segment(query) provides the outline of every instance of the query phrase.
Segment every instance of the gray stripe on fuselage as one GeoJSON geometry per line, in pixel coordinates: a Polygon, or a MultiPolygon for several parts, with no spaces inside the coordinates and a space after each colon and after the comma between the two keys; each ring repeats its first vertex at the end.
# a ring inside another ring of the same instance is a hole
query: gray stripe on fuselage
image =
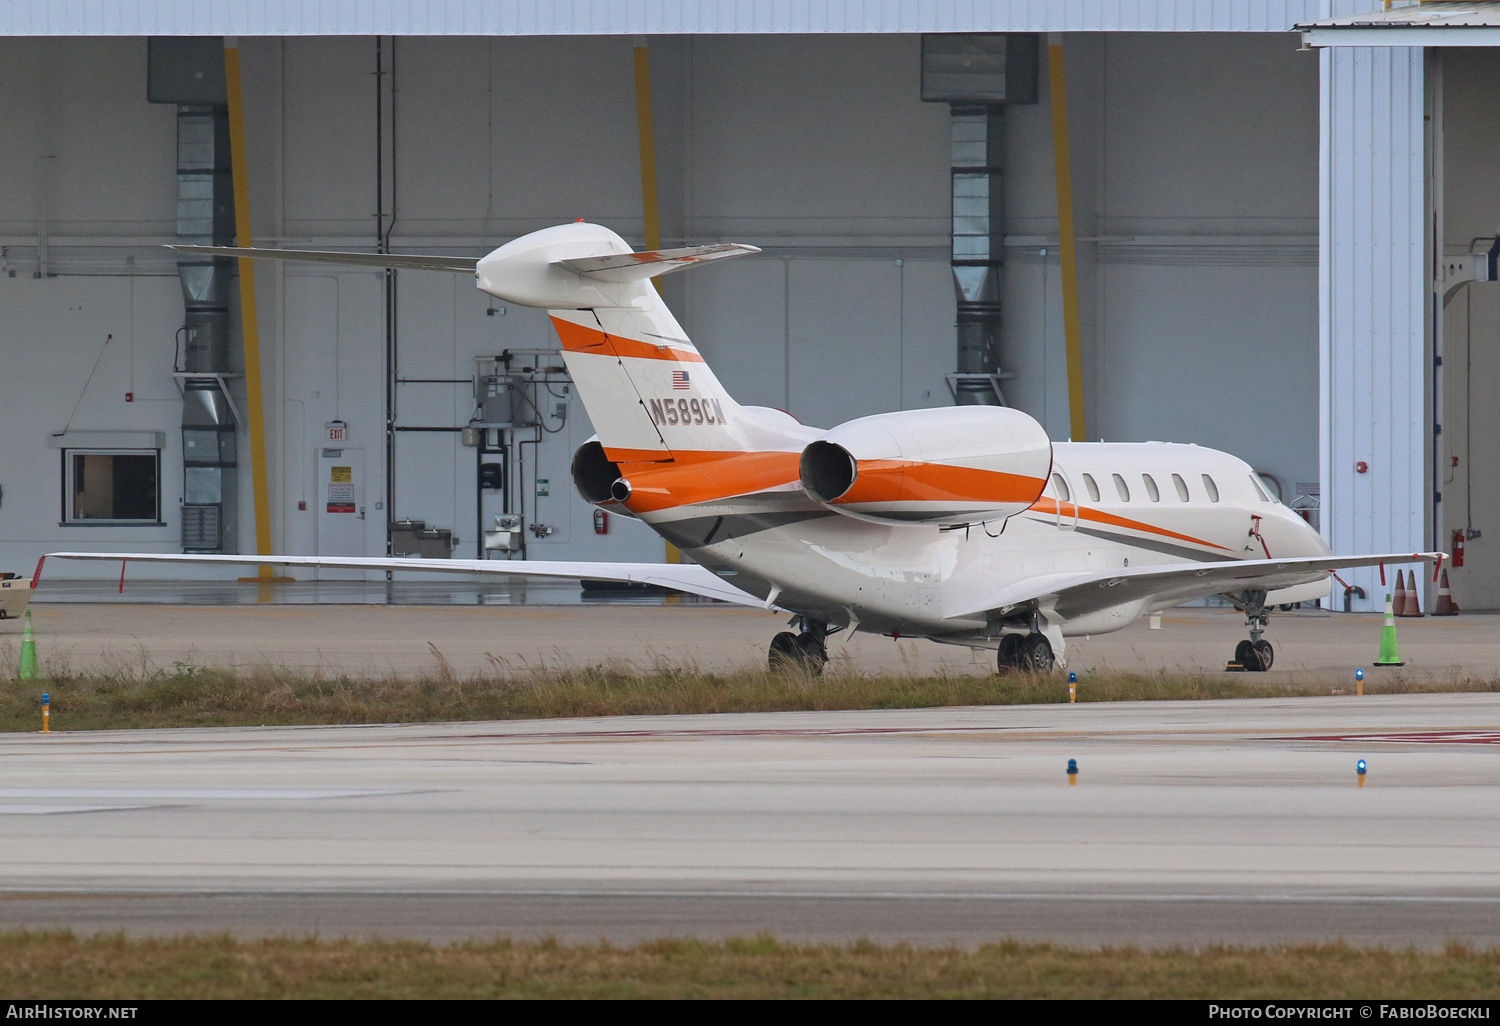
{"type": "MultiPolygon", "coordinates": [[[[1194,561],[1236,561],[1240,558],[1235,555],[1204,551],[1159,541],[1128,536],[1114,532],[1081,526],[1071,529],[1077,533],[1170,555],[1186,557],[1194,561]]],[[[1034,522],[1052,526],[1057,522],[1053,517],[1033,518],[1034,522]]]]}

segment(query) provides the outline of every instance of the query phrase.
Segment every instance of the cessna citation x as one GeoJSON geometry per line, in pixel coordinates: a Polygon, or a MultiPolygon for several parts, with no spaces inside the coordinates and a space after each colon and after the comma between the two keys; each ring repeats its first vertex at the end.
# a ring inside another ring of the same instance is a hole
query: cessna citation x
{"type": "Polygon", "coordinates": [[[1329,572],[1346,567],[1442,560],[1440,552],[1335,556],[1303,518],[1273,499],[1247,463],[1231,455],[1190,444],[1051,442],[1038,421],[1015,409],[979,406],[913,410],[858,418],[827,431],[805,426],[783,411],[739,404],[727,393],[649,281],[658,274],[759,251],[735,243],[637,253],[609,229],[580,221],[525,235],[480,258],[180,246],[191,253],[474,273],[480,290],[505,302],[548,309],[572,380],[599,434],[578,449],[571,465],[576,488],[589,503],[643,521],[693,561],[667,564],[65,552],[45,558],[299,566],[496,574],[644,582],[716,599],[789,611],[795,628],[771,639],[770,663],[822,670],[831,633],[857,630],[996,650],[999,668],[1044,671],[1065,663],[1065,638],[1120,630],[1142,615],[1205,596],[1224,595],[1247,615],[1248,636],[1233,657],[1246,670],[1270,669],[1274,650],[1262,636],[1271,606],[1325,596],[1329,572]]]}

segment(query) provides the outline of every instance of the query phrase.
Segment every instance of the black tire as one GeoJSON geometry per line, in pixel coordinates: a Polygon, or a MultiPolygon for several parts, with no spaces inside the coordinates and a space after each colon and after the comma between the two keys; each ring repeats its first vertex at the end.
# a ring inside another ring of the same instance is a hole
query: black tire
{"type": "Polygon", "coordinates": [[[1268,641],[1262,639],[1254,643],[1254,650],[1258,659],[1258,669],[1262,671],[1270,670],[1274,662],[1274,650],[1268,641]]]}
{"type": "Polygon", "coordinates": [[[1002,636],[997,653],[997,668],[1000,673],[1007,673],[1018,669],[1019,657],[1019,650],[1023,636],[1016,634],[1007,634],[1002,636]]]}
{"type": "Polygon", "coordinates": [[[7,612],[2,608],[0,608],[0,620],[5,620],[8,616],[7,612]]]}
{"type": "Polygon", "coordinates": [[[802,633],[796,637],[795,644],[798,662],[802,669],[810,675],[819,676],[823,673],[827,658],[826,645],[811,633],[802,633]]]}
{"type": "Polygon", "coordinates": [[[1255,669],[1250,664],[1250,660],[1254,658],[1254,652],[1252,644],[1248,639],[1239,641],[1236,647],[1233,661],[1246,669],[1255,669]]]}
{"type": "Polygon", "coordinates": [[[770,644],[768,663],[771,672],[777,672],[799,664],[800,659],[797,646],[797,635],[783,631],[774,636],[770,644]]]}
{"type": "Polygon", "coordinates": [[[1045,636],[1039,633],[1025,636],[1019,648],[1018,659],[1018,666],[1023,672],[1034,673],[1049,673],[1055,668],[1055,658],[1049,642],[1045,636]]]}

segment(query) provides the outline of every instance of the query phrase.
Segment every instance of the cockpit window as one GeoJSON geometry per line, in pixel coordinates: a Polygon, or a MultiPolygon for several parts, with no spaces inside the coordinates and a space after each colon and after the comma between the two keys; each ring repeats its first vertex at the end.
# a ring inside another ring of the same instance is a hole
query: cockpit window
{"type": "Polygon", "coordinates": [[[1131,500],[1128,488],[1121,474],[1115,473],[1112,477],[1121,501],[1127,502],[1131,500]]]}
{"type": "Polygon", "coordinates": [[[1269,502],[1273,501],[1261,483],[1257,475],[1251,473],[1250,480],[1256,492],[1261,500],[1265,502],[1269,502]]]}

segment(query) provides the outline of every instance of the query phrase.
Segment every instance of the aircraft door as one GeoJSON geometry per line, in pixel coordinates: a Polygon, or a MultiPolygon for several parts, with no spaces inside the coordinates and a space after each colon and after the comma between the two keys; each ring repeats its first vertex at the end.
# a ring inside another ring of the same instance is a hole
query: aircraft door
{"type": "Polygon", "coordinates": [[[1073,492],[1072,484],[1065,472],[1054,467],[1049,487],[1056,500],[1056,522],[1059,530],[1070,531],[1077,527],[1079,518],[1079,508],[1077,504],[1077,495],[1073,492]]]}

